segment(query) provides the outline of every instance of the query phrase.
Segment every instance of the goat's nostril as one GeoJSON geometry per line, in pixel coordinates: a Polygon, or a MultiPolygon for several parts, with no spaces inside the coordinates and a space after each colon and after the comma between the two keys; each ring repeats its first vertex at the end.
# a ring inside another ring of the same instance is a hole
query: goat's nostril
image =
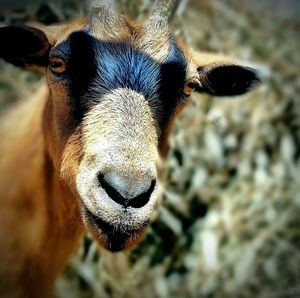
{"type": "MultiPolygon", "coordinates": [[[[152,180],[150,185],[146,191],[143,190],[143,192],[133,197],[129,195],[124,195],[124,193],[130,194],[129,193],[133,190],[129,189],[120,189],[122,187],[118,185],[112,185],[113,183],[108,182],[104,175],[100,173],[98,176],[98,178],[100,185],[105,191],[110,198],[117,203],[125,207],[141,208],[142,207],[146,205],[149,201],[156,184],[156,180],[152,180]],[[120,193],[122,190],[122,194],[120,193]]],[[[135,190],[133,193],[137,194],[136,193],[135,190]]],[[[133,187],[135,186],[130,186],[133,187]]],[[[124,184],[123,187],[124,188],[124,184]]]]}
{"type": "Polygon", "coordinates": [[[100,183],[100,186],[106,191],[107,195],[117,203],[121,205],[124,205],[125,202],[123,196],[108,183],[106,181],[103,174],[99,174],[98,178],[100,183]]]}
{"type": "Polygon", "coordinates": [[[148,202],[153,191],[155,187],[156,181],[154,180],[152,180],[151,184],[148,190],[145,192],[137,196],[136,197],[129,200],[128,200],[126,205],[135,208],[140,208],[146,205],[148,202]]]}

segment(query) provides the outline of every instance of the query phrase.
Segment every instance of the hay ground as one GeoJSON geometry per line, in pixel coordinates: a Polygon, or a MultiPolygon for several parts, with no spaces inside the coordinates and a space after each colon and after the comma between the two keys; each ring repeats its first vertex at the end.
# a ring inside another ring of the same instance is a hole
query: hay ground
{"type": "MultiPolygon", "coordinates": [[[[113,255],[99,250],[89,238],[85,239],[77,255],[73,257],[66,271],[56,283],[57,296],[62,298],[101,297],[242,297],[280,298],[300,296],[300,105],[299,97],[300,91],[300,35],[299,1],[286,1],[282,10],[282,1],[271,1],[205,0],[199,1],[193,0],[187,6],[184,0],[174,25],[176,34],[184,37],[192,48],[210,51],[219,51],[237,56],[242,60],[249,60],[266,65],[270,70],[270,78],[256,90],[239,98],[223,100],[207,96],[193,96],[190,105],[182,114],[176,123],[170,141],[170,151],[166,163],[168,172],[164,195],[164,203],[157,220],[152,224],[144,241],[132,251],[113,255]]],[[[1,62],[0,67],[0,106],[4,109],[14,101],[34,90],[39,82],[39,75],[18,70],[1,62]]],[[[53,1],[53,6],[44,16],[48,20],[62,21],[77,13],[80,1],[62,3],[53,1]]],[[[132,16],[143,19],[151,4],[146,0],[139,5],[134,1],[121,0],[120,4],[121,10],[127,8],[132,16]]],[[[5,13],[3,19],[7,21],[18,18],[32,19],[41,18],[40,6],[24,11],[5,13]]]]}

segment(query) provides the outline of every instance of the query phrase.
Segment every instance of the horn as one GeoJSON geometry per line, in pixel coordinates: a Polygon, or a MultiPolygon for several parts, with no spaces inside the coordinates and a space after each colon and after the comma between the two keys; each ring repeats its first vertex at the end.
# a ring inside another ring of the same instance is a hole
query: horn
{"type": "Polygon", "coordinates": [[[116,14],[115,9],[116,5],[114,0],[86,0],[87,13],[88,17],[88,18],[92,23],[96,21],[101,22],[103,19],[106,20],[111,17],[116,19],[116,14]]]}
{"type": "Polygon", "coordinates": [[[86,0],[87,8],[88,21],[92,29],[93,28],[97,28],[99,24],[101,24],[108,28],[118,27],[122,26],[123,22],[121,17],[119,17],[116,11],[116,4],[115,0],[86,0]]]}
{"type": "Polygon", "coordinates": [[[91,11],[89,10],[92,9],[96,7],[106,6],[110,7],[115,8],[116,6],[115,0],[86,0],[86,5],[87,11],[91,11]]]}
{"type": "Polygon", "coordinates": [[[154,7],[150,17],[150,23],[153,24],[157,23],[157,22],[161,23],[161,22],[165,25],[167,25],[171,20],[177,8],[180,1],[181,0],[157,0],[154,7]]]}

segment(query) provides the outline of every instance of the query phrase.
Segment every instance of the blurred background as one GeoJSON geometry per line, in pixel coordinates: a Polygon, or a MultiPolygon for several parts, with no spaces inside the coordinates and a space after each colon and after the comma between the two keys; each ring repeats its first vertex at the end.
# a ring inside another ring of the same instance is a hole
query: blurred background
{"type": "MultiPolygon", "coordinates": [[[[154,297],[164,298],[169,297],[258,297],[263,298],[300,297],[300,65],[300,0],[182,0],[173,24],[174,35],[182,37],[191,48],[228,54],[243,60],[264,65],[270,69],[270,77],[256,90],[246,95],[230,99],[220,99],[203,95],[194,95],[189,105],[180,116],[174,127],[170,142],[170,150],[166,163],[168,175],[165,183],[164,202],[157,219],[151,226],[145,239],[133,250],[116,254],[100,251],[89,236],[85,238],[78,252],[71,260],[65,272],[56,283],[57,298],[154,297]]],[[[39,0],[0,0],[0,23],[7,24],[18,22],[37,21],[47,24],[63,22],[85,13],[84,2],[80,0],[51,1],[39,0]]],[[[0,109],[2,113],[17,100],[32,93],[39,86],[41,78],[39,74],[18,69],[0,60],[0,109]]],[[[151,0],[116,0],[119,11],[141,22],[146,18],[153,4],[151,0]]]]}

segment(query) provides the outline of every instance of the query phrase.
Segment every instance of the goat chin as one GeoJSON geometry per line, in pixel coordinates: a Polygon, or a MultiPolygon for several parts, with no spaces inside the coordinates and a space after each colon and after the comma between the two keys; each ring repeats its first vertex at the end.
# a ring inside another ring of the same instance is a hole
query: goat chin
{"type": "Polygon", "coordinates": [[[92,234],[94,239],[99,243],[99,245],[112,252],[116,252],[133,247],[135,245],[143,239],[145,235],[145,231],[148,224],[148,222],[144,223],[141,228],[137,229],[129,229],[128,227],[120,225],[118,226],[114,226],[105,222],[100,218],[94,215],[85,207],[83,213],[84,222],[87,228],[92,234]]]}

